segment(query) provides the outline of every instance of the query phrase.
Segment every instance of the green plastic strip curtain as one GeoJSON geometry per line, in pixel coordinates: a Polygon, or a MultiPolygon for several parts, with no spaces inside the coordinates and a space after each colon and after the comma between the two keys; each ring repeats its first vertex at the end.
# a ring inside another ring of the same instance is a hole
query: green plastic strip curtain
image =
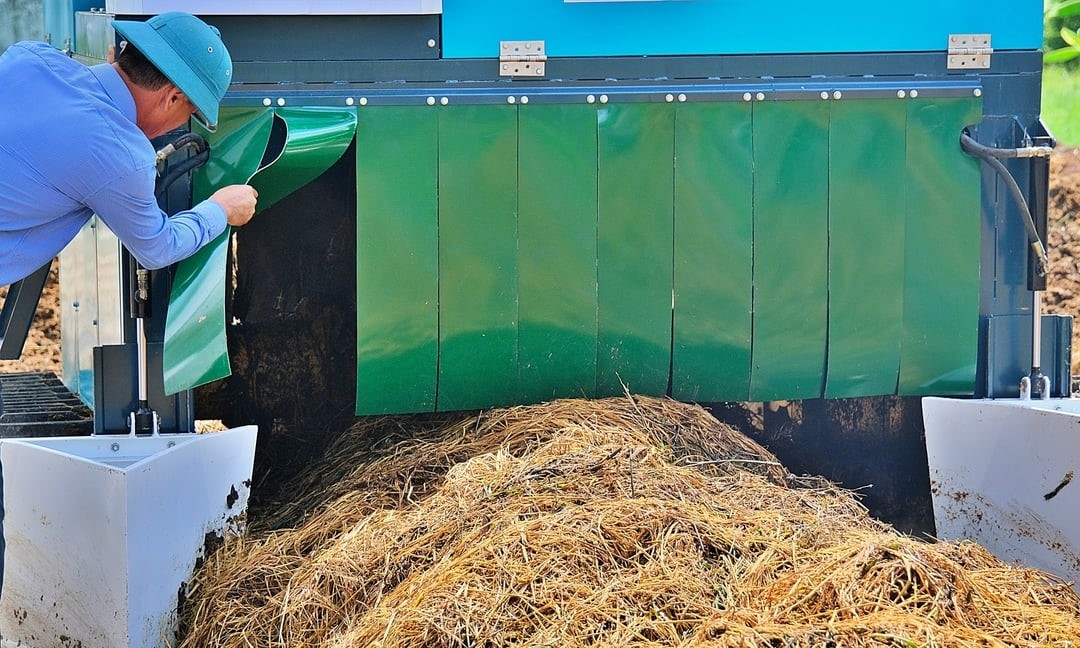
{"type": "Polygon", "coordinates": [[[562,396],[601,396],[630,391],[701,401],[765,400],[933,393],[972,393],[977,352],[979,275],[979,171],[956,144],[960,129],[978,121],[982,103],[976,98],[921,98],[917,101],[882,99],[664,104],[379,106],[361,109],[357,143],[357,414],[440,411],[539,401],[562,396]]]}
{"type": "MultiPolygon", "coordinates": [[[[202,133],[211,146],[211,159],[193,177],[193,199],[196,203],[210,196],[216,188],[230,184],[249,183],[259,192],[257,213],[268,208],[285,196],[319,176],[344,153],[355,133],[356,117],[354,109],[318,107],[223,109],[216,133],[202,133]],[[283,134],[280,141],[273,137],[275,120],[283,134]]],[[[229,226],[219,237],[177,266],[171,291],[165,331],[163,367],[166,393],[172,394],[228,376],[230,372],[225,326],[226,270],[231,230],[229,226]]],[[[257,217],[247,226],[258,227],[257,217]]]]}
{"type": "Polygon", "coordinates": [[[438,351],[438,112],[427,107],[371,107],[358,111],[357,153],[357,393],[356,408],[362,412],[431,412],[435,410],[438,351]]]}

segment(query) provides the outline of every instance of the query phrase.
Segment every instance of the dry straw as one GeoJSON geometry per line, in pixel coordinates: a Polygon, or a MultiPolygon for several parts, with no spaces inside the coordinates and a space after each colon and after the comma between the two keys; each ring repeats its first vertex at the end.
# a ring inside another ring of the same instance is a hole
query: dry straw
{"type": "Polygon", "coordinates": [[[677,646],[865,647],[870,646],[1071,646],[1080,636],[1080,598],[1069,586],[1041,572],[1007,566],[971,543],[927,543],[901,535],[871,518],[852,495],[821,481],[795,484],[770,453],[698,407],[661,399],[630,397],[600,400],[567,400],[438,421],[410,429],[409,418],[366,420],[339,438],[323,462],[295,481],[292,502],[271,523],[292,525],[228,543],[205,563],[183,608],[184,647],[252,647],[677,646]]]}

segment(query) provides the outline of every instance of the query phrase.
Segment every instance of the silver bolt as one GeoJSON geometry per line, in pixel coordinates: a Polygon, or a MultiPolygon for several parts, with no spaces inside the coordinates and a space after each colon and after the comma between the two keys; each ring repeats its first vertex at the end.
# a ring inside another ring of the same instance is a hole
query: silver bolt
{"type": "Polygon", "coordinates": [[[896,94],[898,98],[903,99],[907,96],[905,91],[901,89],[902,90],[898,90],[896,94]]]}
{"type": "Polygon", "coordinates": [[[608,101],[608,97],[606,94],[602,94],[599,99],[601,104],[606,104],[608,101]]]}
{"type": "Polygon", "coordinates": [[[434,39],[429,39],[427,42],[427,46],[430,48],[434,48],[436,45],[436,40],[434,39]]]}
{"type": "Polygon", "coordinates": [[[368,101],[369,100],[365,97],[362,97],[359,101],[360,105],[363,106],[367,105],[368,101]]]}
{"type": "Polygon", "coordinates": [[[522,96],[520,100],[521,105],[522,104],[526,104],[529,102],[529,98],[526,96],[522,96]]]}
{"type": "Polygon", "coordinates": [[[586,98],[587,103],[591,104],[596,102],[595,96],[590,94],[586,98]]]}
{"type": "Polygon", "coordinates": [[[448,97],[444,97],[446,96],[440,98],[440,104],[444,106],[448,105],[449,101],[448,97]]]}
{"type": "Polygon", "coordinates": [[[115,442],[111,444],[110,449],[114,452],[118,452],[121,446],[117,443],[115,442]]]}
{"type": "Polygon", "coordinates": [[[839,100],[843,97],[841,91],[837,90],[835,91],[834,91],[832,96],[834,100],[839,100]]]}
{"type": "Polygon", "coordinates": [[[346,98],[345,103],[348,106],[353,106],[355,102],[353,98],[349,97],[350,98],[346,98]]]}
{"type": "Polygon", "coordinates": [[[829,96],[827,91],[822,91],[820,94],[820,98],[823,100],[827,100],[829,96]]]}
{"type": "Polygon", "coordinates": [[[678,101],[680,102],[684,102],[688,99],[686,95],[681,93],[678,97],[678,101]]]}
{"type": "Polygon", "coordinates": [[[755,97],[758,101],[763,101],[765,98],[765,94],[762,92],[758,92],[755,97]]]}
{"type": "Polygon", "coordinates": [[[286,100],[283,98],[278,98],[277,101],[277,105],[279,106],[283,106],[286,104],[286,100]]]}
{"type": "Polygon", "coordinates": [[[911,90],[910,93],[910,97],[914,99],[914,98],[918,98],[919,94],[918,90],[911,90]]]}
{"type": "Polygon", "coordinates": [[[975,88],[973,91],[973,95],[978,98],[982,96],[982,92],[981,88],[975,88]]]}
{"type": "Polygon", "coordinates": [[[510,104],[515,104],[516,102],[516,98],[512,95],[507,97],[507,103],[510,104]]]}
{"type": "Polygon", "coordinates": [[[669,103],[674,101],[674,97],[673,95],[669,93],[670,94],[666,94],[665,99],[669,103]]]}
{"type": "Polygon", "coordinates": [[[743,100],[747,102],[751,101],[752,97],[751,93],[747,92],[743,94],[743,100]]]}
{"type": "Polygon", "coordinates": [[[264,106],[270,106],[272,105],[272,101],[269,97],[265,98],[264,97],[263,102],[262,102],[264,106]]]}
{"type": "Polygon", "coordinates": [[[435,97],[431,96],[428,96],[426,100],[427,105],[432,106],[434,106],[436,102],[435,97]]]}

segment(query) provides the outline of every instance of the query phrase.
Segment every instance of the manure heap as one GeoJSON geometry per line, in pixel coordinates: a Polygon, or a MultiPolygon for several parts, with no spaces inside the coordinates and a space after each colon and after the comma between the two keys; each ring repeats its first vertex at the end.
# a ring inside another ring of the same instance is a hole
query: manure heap
{"type": "Polygon", "coordinates": [[[411,430],[406,418],[363,419],[337,439],[324,458],[284,490],[294,495],[265,529],[228,543],[205,561],[182,607],[183,648],[247,647],[682,646],[864,647],[869,646],[1072,646],[1080,635],[1080,597],[1065,583],[1040,571],[1006,565],[974,543],[928,543],[899,533],[872,518],[852,494],[820,480],[793,478],[768,451],[696,406],[637,396],[596,400],[565,400],[442,419],[411,430]]]}

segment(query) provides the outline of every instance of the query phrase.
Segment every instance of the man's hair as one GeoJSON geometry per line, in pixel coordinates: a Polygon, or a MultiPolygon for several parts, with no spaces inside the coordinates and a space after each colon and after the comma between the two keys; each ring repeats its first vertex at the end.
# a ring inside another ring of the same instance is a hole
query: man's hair
{"type": "Polygon", "coordinates": [[[138,50],[130,43],[126,43],[117,56],[115,61],[134,84],[147,90],[157,90],[170,83],[169,79],[138,50]]]}

